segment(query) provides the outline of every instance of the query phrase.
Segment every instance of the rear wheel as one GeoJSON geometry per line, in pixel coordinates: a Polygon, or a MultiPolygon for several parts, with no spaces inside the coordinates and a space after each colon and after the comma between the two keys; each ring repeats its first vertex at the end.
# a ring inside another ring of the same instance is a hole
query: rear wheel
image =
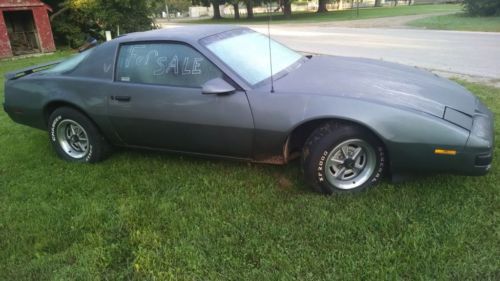
{"type": "Polygon", "coordinates": [[[357,192],[365,189],[378,183],[382,176],[385,168],[386,157],[383,145],[372,133],[364,129],[354,125],[344,125],[331,122],[326,124],[315,130],[306,142],[302,155],[302,163],[305,176],[315,191],[328,194],[334,193],[351,192],[357,192]]]}
{"type": "Polygon", "coordinates": [[[110,150],[110,146],[93,123],[83,114],[77,110],[69,107],[62,107],[55,110],[49,117],[49,135],[51,142],[59,157],[67,161],[74,162],[82,162],[93,163],[103,160],[108,154],[110,150]]]}

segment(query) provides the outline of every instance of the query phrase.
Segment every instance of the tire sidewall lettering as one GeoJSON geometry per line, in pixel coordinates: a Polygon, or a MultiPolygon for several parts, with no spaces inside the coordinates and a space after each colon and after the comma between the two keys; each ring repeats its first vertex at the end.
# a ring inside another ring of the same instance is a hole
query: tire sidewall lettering
{"type": "Polygon", "coordinates": [[[50,133],[51,139],[53,142],[56,142],[56,129],[57,125],[62,118],[62,116],[60,115],[55,118],[54,119],[51,125],[51,129],[50,133]]]}
{"type": "Polygon", "coordinates": [[[90,143],[89,148],[89,150],[86,156],[85,157],[85,162],[90,162],[92,157],[93,151],[93,147],[90,143]]]}
{"type": "Polygon", "coordinates": [[[385,167],[385,156],[383,147],[378,146],[377,148],[378,154],[378,166],[374,175],[371,180],[371,183],[375,183],[378,182],[382,175],[385,167]]]}
{"type": "Polygon", "coordinates": [[[325,182],[325,177],[324,173],[325,169],[324,167],[326,162],[329,151],[328,150],[324,150],[319,159],[317,167],[317,180],[322,183],[323,182],[325,182]]]}

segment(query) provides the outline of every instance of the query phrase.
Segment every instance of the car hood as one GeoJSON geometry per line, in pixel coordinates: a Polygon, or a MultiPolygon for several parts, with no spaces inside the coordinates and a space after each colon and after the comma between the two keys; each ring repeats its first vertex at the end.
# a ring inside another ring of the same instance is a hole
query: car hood
{"type": "Polygon", "coordinates": [[[446,106],[470,115],[474,114],[476,99],[468,90],[456,83],[433,74],[427,71],[416,68],[383,61],[367,59],[329,56],[313,56],[296,69],[290,72],[285,76],[275,81],[275,89],[277,93],[299,93],[315,95],[326,95],[353,98],[409,108],[437,116],[443,117],[446,106]]]}

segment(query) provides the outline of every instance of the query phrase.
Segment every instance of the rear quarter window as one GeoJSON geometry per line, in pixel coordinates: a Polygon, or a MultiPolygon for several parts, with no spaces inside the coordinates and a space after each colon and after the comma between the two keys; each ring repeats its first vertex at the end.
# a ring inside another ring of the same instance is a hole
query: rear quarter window
{"type": "Polygon", "coordinates": [[[90,55],[71,72],[72,75],[107,80],[111,80],[113,76],[114,70],[114,63],[116,54],[116,50],[117,46],[116,42],[110,41],[97,46],[95,49],[90,55]]]}
{"type": "Polygon", "coordinates": [[[90,49],[80,53],[76,54],[65,60],[53,67],[45,71],[45,73],[62,73],[70,71],[74,69],[86,58],[92,53],[94,49],[90,49]]]}

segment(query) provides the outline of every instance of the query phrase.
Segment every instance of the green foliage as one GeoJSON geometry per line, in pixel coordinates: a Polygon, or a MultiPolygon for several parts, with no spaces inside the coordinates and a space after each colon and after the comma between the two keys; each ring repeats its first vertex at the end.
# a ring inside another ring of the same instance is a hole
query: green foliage
{"type": "Polygon", "coordinates": [[[468,14],[475,16],[500,16],[500,0],[464,0],[464,6],[468,14]]]}
{"type": "Polygon", "coordinates": [[[76,11],[68,10],[64,15],[57,18],[52,22],[52,26],[55,42],[60,46],[68,46],[72,48],[76,48],[82,45],[85,41],[87,36],[91,36],[95,38],[103,38],[98,27],[90,21],[89,21],[81,14],[76,11]]]}
{"type": "MultiPolygon", "coordinates": [[[[188,0],[168,0],[167,2],[169,7],[169,11],[170,13],[175,12],[186,12],[192,4],[192,2],[188,0]]],[[[163,7],[165,6],[163,5],[162,5],[163,7]]]]}
{"type": "Polygon", "coordinates": [[[193,0],[191,1],[192,5],[197,6],[204,6],[209,7],[211,3],[212,0],[193,0]]]}
{"type": "Polygon", "coordinates": [[[151,29],[152,21],[150,17],[152,14],[152,8],[147,1],[142,0],[94,0],[93,4],[80,8],[80,11],[84,13],[103,30],[115,30],[119,26],[123,33],[151,29]]]}
{"type": "MultiPolygon", "coordinates": [[[[385,183],[362,194],[326,197],[311,193],[301,178],[298,162],[286,166],[257,165],[224,160],[210,160],[184,156],[123,150],[119,150],[107,161],[94,165],[71,164],[58,159],[50,146],[48,133],[13,123],[4,112],[0,113],[0,280],[498,280],[500,264],[499,242],[500,198],[500,142],[496,141],[495,160],[490,173],[485,177],[431,176],[400,184],[385,183]]],[[[500,124],[500,89],[465,82],[468,88],[479,96],[496,114],[496,124],[500,124]]],[[[0,62],[0,85],[4,82],[4,72],[59,58],[67,53],[57,53],[51,56],[0,62]]],[[[496,140],[500,139],[500,127],[496,126],[496,140]]],[[[0,101],[3,101],[3,88],[0,88],[0,101]]]]}
{"type": "MultiPolygon", "coordinates": [[[[67,0],[63,1],[57,0],[48,0],[46,1],[54,10],[55,14],[52,18],[52,25],[57,43],[76,47],[82,44],[89,35],[103,40],[105,30],[110,30],[116,36],[119,30],[120,34],[131,32],[147,30],[152,29],[152,17],[156,14],[164,10],[165,0],[67,0]]],[[[173,6],[171,11],[176,11],[184,8],[191,3],[187,0],[169,0],[173,6]]]]}

